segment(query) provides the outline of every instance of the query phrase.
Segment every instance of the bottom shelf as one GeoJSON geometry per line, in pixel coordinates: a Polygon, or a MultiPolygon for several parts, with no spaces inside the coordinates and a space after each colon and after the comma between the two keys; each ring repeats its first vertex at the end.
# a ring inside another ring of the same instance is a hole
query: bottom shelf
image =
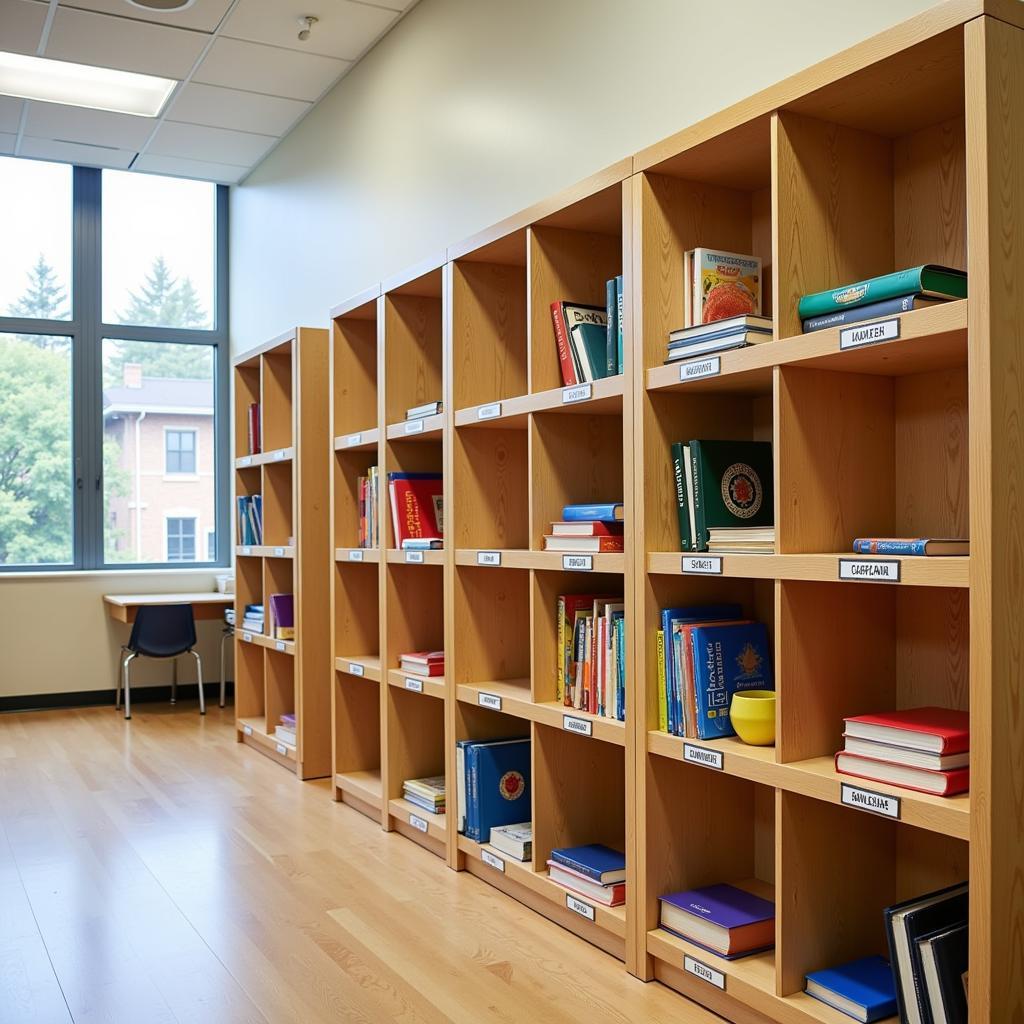
{"type": "Polygon", "coordinates": [[[382,782],[380,769],[338,773],[334,779],[335,799],[348,804],[367,816],[379,822],[382,803],[382,782]]]}
{"type": "Polygon", "coordinates": [[[239,741],[251,746],[293,772],[297,772],[297,755],[295,746],[283,743],[268,731],[266,719],[262,717],[237,718],[236,725],[239,741]]]}
{"type": "Polygon", "coordinates": [[[442,814],[435,814],[418,807],[404,798],[393,798],[388,803],[388,812],[393,821],[395,830],[418,843],[442,858],[446,857],[447,828],[446,816],[442,814]]]}

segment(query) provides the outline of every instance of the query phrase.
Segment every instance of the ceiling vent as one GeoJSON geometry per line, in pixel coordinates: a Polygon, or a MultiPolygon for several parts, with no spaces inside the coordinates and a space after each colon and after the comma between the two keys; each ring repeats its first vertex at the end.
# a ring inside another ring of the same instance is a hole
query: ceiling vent
{"type": "Polygon", "coordinates": [[[138,8],[150,11],[162,12],[166,13],[180,11],[190,7],[194,4],[195,0],[126,0],[130,5],[138,8]]]}

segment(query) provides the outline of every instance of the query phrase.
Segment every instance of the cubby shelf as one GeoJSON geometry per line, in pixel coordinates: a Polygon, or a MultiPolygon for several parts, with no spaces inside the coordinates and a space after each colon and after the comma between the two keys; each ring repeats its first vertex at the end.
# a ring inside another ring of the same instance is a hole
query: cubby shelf
{"type": "Polygon", "coordinates": [[[378,682],[382,681],[379,656],[357,655],[339,655],[335,660],[336,671],[378,682]]]}
{"type": "Polygon", "coordinates": [[[444,414],[436,414],[430,416],[387,425],[386,436],[388,440],[426,441],[431,440],[440,442],[445,419],[444,414]]]}
{"type": "Polygon", "coordinates": [[[577,570],[573,564],[581,554],[515,549],[490,548],[486,549],[458,549],[455,554],[455,564],[461,566],[479,566],[491,568],[506,568],[554,571],[574,571],[619,574],[625,572],[625,555],[621,553],[608,553],[582,554],[584,568],[577,570]]]}
{"type": "Polygon", "coordinates": [[[600,414],[621,415],[623,395],[627,383],[622,374],[594,381],[584,386],[560,387],[535,394],[517,396],[498,402],[457,410],[455,414],[455,426],[504,427],[516,426],[526,427],[528,414],[544,412],[562,412],[568,414],[600,414]]]}
{"type": "Polygon", "coordinates": [[[409,550],[390,548],[386,550],[386,561],[390,564],[421,565],[443,566],[445,562],[445,553],[442,549],[426,550],[409,550]]]}
{"type": "Polygon", "coordinates": [[[388,679],[389,685],[411,692],[418,693],[443,700],[446,696],[446,686],[444,678],[440,676],[430,677],[420,676],[402,672],[397,669],[388,669],[388,679]]]}
{"type": "Polygon", "coordinates": [[[322,672],[327,656],[327,577],[323,557],[327,525],[315,510],[326,505],[328,493],[322,469],[323,441],[327,427],[327,332],[321,329],[298,328],[238,356],[234,363],[235,393],[235,491],[240,496],[262,495],[264,544],[236,545],[235,650],[236,737],[307,779],[330,775],[330,723],[327,713],[330,697],[322,672]],[[246,604],[263,604],[268,628],[270,594],[293,594],[295,640],[242,629],[246,604]],[[247,454],[250,405],[260,406],[261,440],[268,450],[247,454]],[[273,734],[282,714],[296,715],[296,746],[280,742],[273,734]]]}
{"type": "Polygon", "coordinates": [[[335,548],[335,562],[356,563],[376,563],[380,561],[380,548],[347,548],[339,547],[335,548]]]}
{"type": "Polygon", "coordinates": [[[341,436],[335,436],[333,446],[335,451],[376,451],[380,438],[380,432],[378,428],[374,428],[357,431],[341,436]]]}

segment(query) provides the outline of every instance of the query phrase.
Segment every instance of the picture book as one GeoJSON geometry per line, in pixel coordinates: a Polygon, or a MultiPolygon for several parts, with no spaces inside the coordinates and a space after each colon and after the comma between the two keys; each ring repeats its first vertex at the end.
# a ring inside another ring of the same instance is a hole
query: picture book
{"type": "Polygon", "coordinates": [[[866,957],[835,967],[812,972],[806,975],[805,989],[808,994],[857,1020],[868,1024],[894,1015],[897,1010],[896,988],[892,970],[888,961],[876,955],[866,957]]]}
{"type": "Polygon", "coordinates": [[[914,309],[930,307],[944,301],[938,298],[912,294],[892,298],[855,307],[842,309],[820,316],[812,317],[803,321],[802,330],[806,333],[868,321],[873,319],[901,314],[914,309]]]}
{"type": "Polygon", "coordinates": [[[394,472],[388,474],[389,491],[395,547],[401,547],[405,539],[416,538],[444,539],[443,520],[442,476],[438,473],[406,473],[394,472]]]}
{"type": "Polygon", "coordinates": [[[607,321],[607,313],[604,307],[582,304],[561,300],[552,303],[550,307],[563,385],[569,386],[584,382],[579,368],[574,358],[570,332],[575,325],[586,322],[606,329],[607,321]]]}
{"type": "Polygon", "coordinates": [[[710,527],[745,527],[774,525],[772,444],[767,441],[691,440],[689,444],[695,528],[694,549],[706,552],[710,527]]]}
{"type": "Polygon", "coordinates": [[[489,838],[492,828],[522,821],[529,816],[531,805],[531,741],[527,738],[473,744],[466,749],[467,797],[466,836],[477,842],[483,842],[489,838]]]}
{"type": "Polygon", "coordinates": [[[942,299],[961,299],[967,297],[967,273],[961,270],[930,264],[925,264],[804,296],[799,300],[798,315],[801,320],[808,320],[850,307],[858,307],[895,298],[920,295],[942,299]]]}
{"type": "Polygon", "coordinates": [[[616,883],[624,881],[626,876],[626,864],[624,854],[603,844],[588,844],[580,846],[552,849],[551,860],[586,877],[603,885],[616,883]]]}
{"type": "Polygon", "coordinates": [[[726,958],[732,958],[772,947],[775,941],[775,907],[773,902],[728,884],[718,884],[669,894],[660,898],[660,923],[663,928],[726,958]]]}
{"type": "Polygon", "coordinates": [[[693,251],[692,264],[693,272],[691,304],[692,320],[686,325],[705,324],[724,319],[749,314],[760,315],[762,311],[761,261],[758,257],[699,247],[693,251]]]}

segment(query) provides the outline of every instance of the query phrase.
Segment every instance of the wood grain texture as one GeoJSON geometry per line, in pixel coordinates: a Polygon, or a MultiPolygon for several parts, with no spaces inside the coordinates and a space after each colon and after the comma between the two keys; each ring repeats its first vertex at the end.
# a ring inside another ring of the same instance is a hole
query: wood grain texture
{"type": "Polygon", "coordinates": [[[332,372],[333,404],[332,424],[333,436],[347,435],[376,425],[377,371],[377,326],[375,317],[369,319],[341,317],[333,322],[333,368],[332,372]]]}
{"type": "MultiPolygon", "coordinates": [[[[442,400],[442,320],[441,301],[439,297],[387,293],[384,298],[385,306],[385,420],[388,424],[404,421],[406,410],[417,405],[442,400]]],[[[436,273],[439,280],[441,273],[439,269],[436,273]]]]}
{"type": "Polygon", "coordinates": [[[483,430],[461,428],[455,431],[453,443],[453,478],[451,542],[455,548],[529,548],[529,506],[527,433],[520,429],[483,430]]]}

